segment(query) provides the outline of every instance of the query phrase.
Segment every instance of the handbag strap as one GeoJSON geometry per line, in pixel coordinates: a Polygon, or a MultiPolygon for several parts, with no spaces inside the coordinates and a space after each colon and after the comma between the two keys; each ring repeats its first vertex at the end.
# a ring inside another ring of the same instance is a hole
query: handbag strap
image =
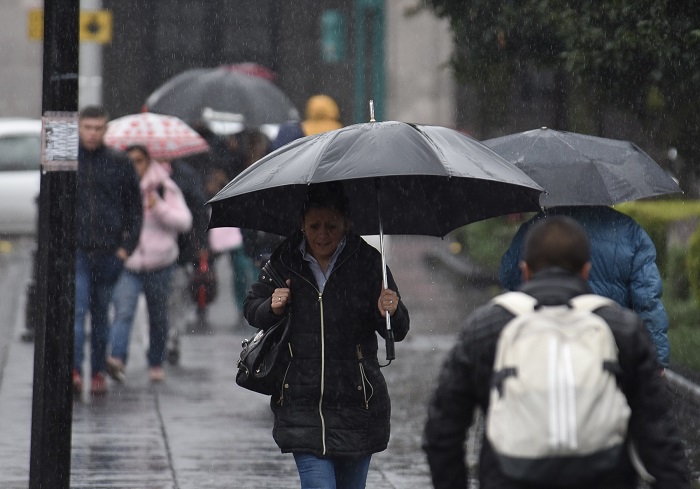
{"type": "Polygon", "coordinates": [[[263,271],[268,274],[268,275],[276,286],[279,288],[287,288],[286,282],[283,278],[277,271],[269,260],[268,260],[263,267],[263,271]]]}

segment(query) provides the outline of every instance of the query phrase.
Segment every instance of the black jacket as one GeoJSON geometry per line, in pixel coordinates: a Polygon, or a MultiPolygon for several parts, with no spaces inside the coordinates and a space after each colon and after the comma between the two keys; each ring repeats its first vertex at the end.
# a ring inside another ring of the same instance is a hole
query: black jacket
{"type": "Polygon", "coordinates": [[[206,204],[206,196],[200,175],[190,164],[183,160],[174,160],[171,164],[171,178],[181,190],[186,203],[192,215],[192,226],[191,231],[178,235],[178,245],[179,249],[178,264],[183,265],[190,263],[197,265],[199,260],[198,251],[208,249],[207,231],[209,220],[209,210],[206,204]]]}
{"type": "MultiPolygon", "coordinates": [[[[348,235],[345,247],[339,257],[321,295],[318,290],[313,274],[298,248],[301,241],[301,232],[279,245],[270,259],[278,272],[291,282],[291,311],[293,315],[290,340],[293,354],[280,394],[272,396],[271,405],[275,418],[273,437],[282,451],[311,453],[317,456],[361,456],[384,450],[388,444],[390,428],[390,401],[387,386],[379,367],[377,332],[384,336],[386,324],[377,307],[382,285],[381,255],[358,235],[348,235]]],[[[244,300],[244,313],[249,324],[265,329],[280,319],[270,311],[270,298],[275,287],[261,277],[244,300]]],[[[391,321],[396,341],[402,341],[409,329],[409,314],[402,300],[391,321]]],[[[388,273],[389,288],[398,292],[392,276],[388,273]]]]}
{"type": "MultiPolygon", "coordinates": [[[[427,455],[435,488],[467,488],[467,479],[463,445],[475,408],[486,412],[489,400],[489,386],[497,341],[500,332],[513,316],[501,306],[488,304],[477,309],[469,318],[441,371],[438,386],[430,402],[428,417],[424,433],[423,448],[427,455]]],[[[672,412],[670,394],[665,380],[659,373],[661,368],[649,334],[644,328],[641,318],[631,311],[617,306],[607,306],[594,311],[610,325],[619,350],[619,360],[622,371],[620,384],[632,410],[629,431],[646,468],[657,480],[655,488],[689,488],[686,459],[672,412]]],[[[588,285],[579,277],[561,270],[551,269],[537,274],[520,289],[536,298],[544,305],[562,305],[573,297],[590,292],[588,285]]],[[[502,489],[531,487],[508,480],[501,473],[487,440],[483,438],[479,466],[480,489],[498,488],[502,489]]],[[[636,488],[635,472],[626,456],[616,470],[594,480],[582,481],[581,488],[636,488]]]]}
{"type": "Polygon", "coordinates": [[[142,199],[137,175],[132,164],[125,155],[103,146],[94,151],[90,151],[80,146],[77,183],[76,223],[77,247],[85,251],[109,254],[121,247],[131,254],[138,244],[142,221],[142,199]]]}

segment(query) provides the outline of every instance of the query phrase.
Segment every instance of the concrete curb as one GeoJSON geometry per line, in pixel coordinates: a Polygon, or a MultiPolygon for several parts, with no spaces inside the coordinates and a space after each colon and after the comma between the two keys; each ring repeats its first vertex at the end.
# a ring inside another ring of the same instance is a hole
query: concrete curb
{"type": "Polygon", "coordinates": [[[700,402],[700,386],[680,375],[666,368],[665,375],[666,377],[671,384],[678,388],[685,390],[689,395],[693,396],[695,400],[700,402]]]}

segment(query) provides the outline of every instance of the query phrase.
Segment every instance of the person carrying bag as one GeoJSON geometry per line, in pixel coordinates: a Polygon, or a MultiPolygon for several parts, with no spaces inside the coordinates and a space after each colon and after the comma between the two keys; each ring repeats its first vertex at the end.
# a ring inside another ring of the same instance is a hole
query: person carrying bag
{"type": "MultiPolygon", "coordinates": [[[[236,381],[238,385],[252,391],[267,395],[271,395],[278,390],[292,354],[290,346],[287,342],[291,320],[291,312],[287,312],[283,318],[269,328],[261,329],[250,339],[245,339],[242,344],[242,350],[237,364],[238,370],[236,381]]],[[[275,270],[272,264],[268,261],[263,267],[260,279],[269,282],[277,288],[285,288],[288,286],[283,279],[275,270]]]]}

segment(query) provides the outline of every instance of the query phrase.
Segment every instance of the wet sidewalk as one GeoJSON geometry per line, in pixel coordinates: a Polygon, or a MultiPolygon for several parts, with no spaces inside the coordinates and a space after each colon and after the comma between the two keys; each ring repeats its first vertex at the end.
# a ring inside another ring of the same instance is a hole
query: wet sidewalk
{"type": "MultiPolygon", "coordinates": [[[[141,310],[133,334],[126,382],[122,385],[112,382],[107,396],[93,397],[86,391],[73,405],[71,488],[126,488],[165,489],[236,488],[291,488],[300,486],[291,455],[281,455],[271,436],[272,420],[267,397],[244,390],[235,384],[235,365],[242,339],[255,331],[251,328],[241,329],[233,326],[236,312],[231,299],[228,258],[221,258],[217,265],[221,290],[210,310],[210,328],[183,336],[181,360],[177,366],[167,365],[165,382],[155,385],[148,380],[145,356],[145,316],[141,310]]],[[[392,397],[392,436],[389,449],[373,457],[367,486],[378,489],[430,487],[428,471],[419,443],[425,414],[425,404],[442,359],[466,311],[482,300],[482,293],[458,292],[444,270],[425,257],[428,250],[447,249],[447,242],[436,238],[390,237],[387,246],[388,260],[412,317],[412,328],[407,340],[396,345],[397,360],[384,370],[392,397]]],[[[32,389],[33,343],[22,343],[24,297],[22,287],[7,287],[11,284],[25,284],[31,268],[29,253],[18,249],[10,260],[0,265],[2,290],[12,290],[2,298],[4,340],[0,340],[0,455],[0,485],[3,489],[28,488],[32,389]]]]}
{"type": "MultiPolygon", "coordinates": [[[[166,366],[166,380],[160,384],[152,384],[148,378],[145,355],[145,315],[141,307],[133,332],[126,384],[111,383],[108,395],[95,399],[87,391],[73,405],[71,488],[98,489],[188,489],[289,488],[300,487],[292,456],[280,454],[271,437],[272,420],[267,397],[244,390],[235,384],[235,365],[243,338],[254,333],[254,328],[239,329],[233,323],[238,315],[231,300],[229,263],[223,258],[216,264],[221,290],[210,310],[210,328],[183,336],[180,364],[166,366]]],[[[427,465],[420,444],[426,404],[443,358],[468,312],[498,290],[471,287],[459,279],[459,263],[448,260],[447,241],[425,237],[390,237],[387,241],[387,259],[411,315],[411,330],[406,340],[396,345],[396,360],[384,370],[392,400],[392,434],[388,450],[373,456],[367,487],[375,489],[422,489],[431,487],[427,465]]],[[[29,476],[34,345],[20,340],[24,327],[24,285],[29,278],[31,246],[17,245],[11,254],[0,254],[0,367],[0,489],[27,489],[29,476]]],[[[683,377],[672,382],[679,420],[688,445],[694,477],[698,477],[700,434],[697,424],[699,395],[696,384],[682,387],[683,377]]],[[[380,361],[384,354],[380,340],[380,361]]]]}

